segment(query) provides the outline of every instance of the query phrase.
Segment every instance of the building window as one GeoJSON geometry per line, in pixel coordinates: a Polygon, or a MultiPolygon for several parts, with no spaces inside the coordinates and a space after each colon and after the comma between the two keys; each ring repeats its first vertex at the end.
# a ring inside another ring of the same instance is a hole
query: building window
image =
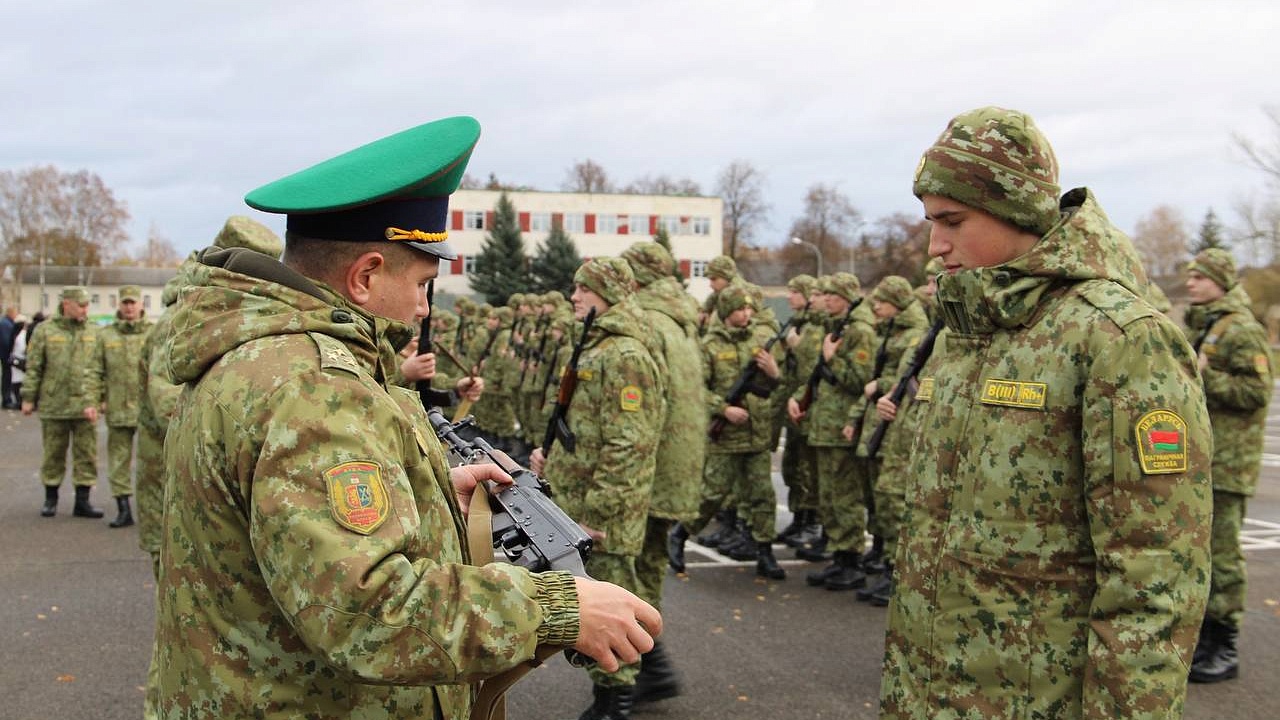
{"type": "Polygon", "coordinates": [[[704,260],[692,260],[690,263],[690,277],[705,277],[708,261],[704,260]]]}
{"type": "Polygon", "coordinates": [[[585,233],[585,216],[581,213],[565,213],[563,217],[563,228],[566,233],[576,233],[580,234],[585,233]]]}
{"type": "Polygon", "coordinates": [[[463,273],[467,275],[474,274],[476,267],[476,256],[474,255],[463,256],[463,273]]]}
{"type": "Polygon", "coordinates": [[[617,234],[618,228],[618,216],[613,214],[600,214],[597,218],[597,226],[596,230],[598,234],[617,234]]]}
{"type": "Polygon", "coordinates": [[[100,295],[95,293],[91,297],[91,304],[95,306],[99,304],[100,300],[100,295]]]}
{"type": "Polygon", "coordinates": [[[110,306],[112,308],[117,308],[117,299],[116,294],[112,293],[108,295],[110,306]]]}
{"type": "Polygon", "coordinates": [[[549,232],[551,229],[551,214],[546,212],[540,212],[538,213],[531,213],[530,218],[530,232],[549,232]]]}
{"type": "Polygon", "coordinates": [[[464,211],[463,230],[484,230],[484,211],[464,211]]]}
{"type": "Polygon", "coordinates": [[[692,233],[695,235],[710,235],[711,219],[708,217],[694,217],[692,220],[692,233]]]}
{"type": "Polygon", "coordinates": [[[668,235],[675,235],[680,234],[680,224],[679,217],[675,216],[662,216],[659,220],[659,226],[664,229],[665,229],[668,235]]]}
{"type": "Polygon", "coordinates": [[[628,219],[629,234],[634,235],[645,235],[649,234],[649,219],[647,215],[630,215],[628,219]]]}
{"type": "Polygon", "coordinates": [[[151,309],[151,296],[148,294],[143,294],[143,309],[151,309]]]}

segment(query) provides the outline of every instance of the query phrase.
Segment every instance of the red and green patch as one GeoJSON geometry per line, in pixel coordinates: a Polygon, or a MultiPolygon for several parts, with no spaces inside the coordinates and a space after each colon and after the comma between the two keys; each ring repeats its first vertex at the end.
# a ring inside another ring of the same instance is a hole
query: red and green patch
{"type": "Polygon", "coordinates": [[[1143,415],[1136,424],[1135,431],[1139,461],[1144,474],[1174,474],[1187,471],[1188,463],[1188,450],[1186,432],[1186,423],[1177,413],[1167,410],[1154,410],[1143,415]]]}

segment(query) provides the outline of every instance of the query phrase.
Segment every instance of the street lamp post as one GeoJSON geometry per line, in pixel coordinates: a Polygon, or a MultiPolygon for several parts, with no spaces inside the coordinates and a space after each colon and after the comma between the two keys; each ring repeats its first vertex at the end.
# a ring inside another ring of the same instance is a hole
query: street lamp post
{"type": "Polygon", "coordinates": [[[823,258],[821,250],[814,244],[803,240],[797,237],[791,237],[790,242],[795,245],[806,246],[814,252],[816,260],[817,277],[823,276],[823,258]]]}

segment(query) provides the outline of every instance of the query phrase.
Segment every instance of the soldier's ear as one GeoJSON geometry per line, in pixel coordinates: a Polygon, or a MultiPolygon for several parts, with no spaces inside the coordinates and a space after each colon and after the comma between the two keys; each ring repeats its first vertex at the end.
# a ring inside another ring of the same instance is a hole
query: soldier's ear
{"type": "Polygon", "coordinates": [[[373,287],[381,274],[386,272],[387,268],[386,258],[380,252],[370,251],[361,255],[349,265],[343,277],[343,290],[348,299],[358,306],[365,306],[370,300],[373,293],[373,287]]]}

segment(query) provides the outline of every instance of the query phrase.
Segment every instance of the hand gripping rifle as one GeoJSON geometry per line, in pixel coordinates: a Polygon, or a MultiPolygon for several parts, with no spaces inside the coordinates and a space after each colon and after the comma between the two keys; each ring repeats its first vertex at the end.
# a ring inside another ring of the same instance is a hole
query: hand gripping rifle
{"type": "MultiPolygon", "coordinates": [[[[889,399],[896,406],[900,405],[912,380],[916,378],[930,356],[935,345],[937,336],[944,325],[942,318],[938,318],[931,326],[916,348],[911,361],[889,395],[889,399]]],[[[866,441],[868,457],[875,457],[891,421],[880,420],[872,434],[866,441]]]]}
{"type": "MultiPolygon", "coordinates": [[[[834,377],[820,349],[817,361],[806,383],[805,393],[798,403],[801,413],[806,413],[812,403],[816,398],[818,388],[822,381],[834,382],[834,377]]],[[[861,304],[863,298],[858,298],[849,309],[830,334],[836,340],[840,340],[857,307],[861,304]]]]}
{"type": "MultiPolygon", "coordinates": [[[[889,318],[883,330],[884,336],[877,351],[874,362],[871,377],[876,380],[881,376],[888,361],[888,347],[892,337],[893,328],[896,318],[889,318]]],[[[878,389],[872,396],[867,397],[864,393],[853,417],[853,427],[852,446],[856,451],[863,428],[864,417],[869,406],[873,405],[883,395],[878,389]]]]}
{"type": "MultiPolygon", "coordinates": [[[[762,398],[767,398],[778,383],[777,379],[761,377],[761,372],[755,362],[754,352],[725,396],[725,401],[728,406],[742,407],[748,392],[762,398]]],[[[721,415],[717,415],[712,419],[708,429],[708,436],[713,441],[718,441],[728,423],[728,419],[721,415]]],[[[776,334],[769,339],[761,349],[769,353],[773,346],[786,335],[799,315],[792,315],[776,334]]]]}
{"type": "Polygon", "coordinates": [[[548,457],[555,440],[559,438],[566,451],[573,453],[576,447],[576,438],[568,426],[566,419],[568,410],[577,386],[577,370],[581,353],[585,345],[597,312],[593,306],[589,311],[585,319],[581,335],[574,347],[568,363],[561,377],[556,402],[547,426],[541,448],[544,459],[548,457]]]}

